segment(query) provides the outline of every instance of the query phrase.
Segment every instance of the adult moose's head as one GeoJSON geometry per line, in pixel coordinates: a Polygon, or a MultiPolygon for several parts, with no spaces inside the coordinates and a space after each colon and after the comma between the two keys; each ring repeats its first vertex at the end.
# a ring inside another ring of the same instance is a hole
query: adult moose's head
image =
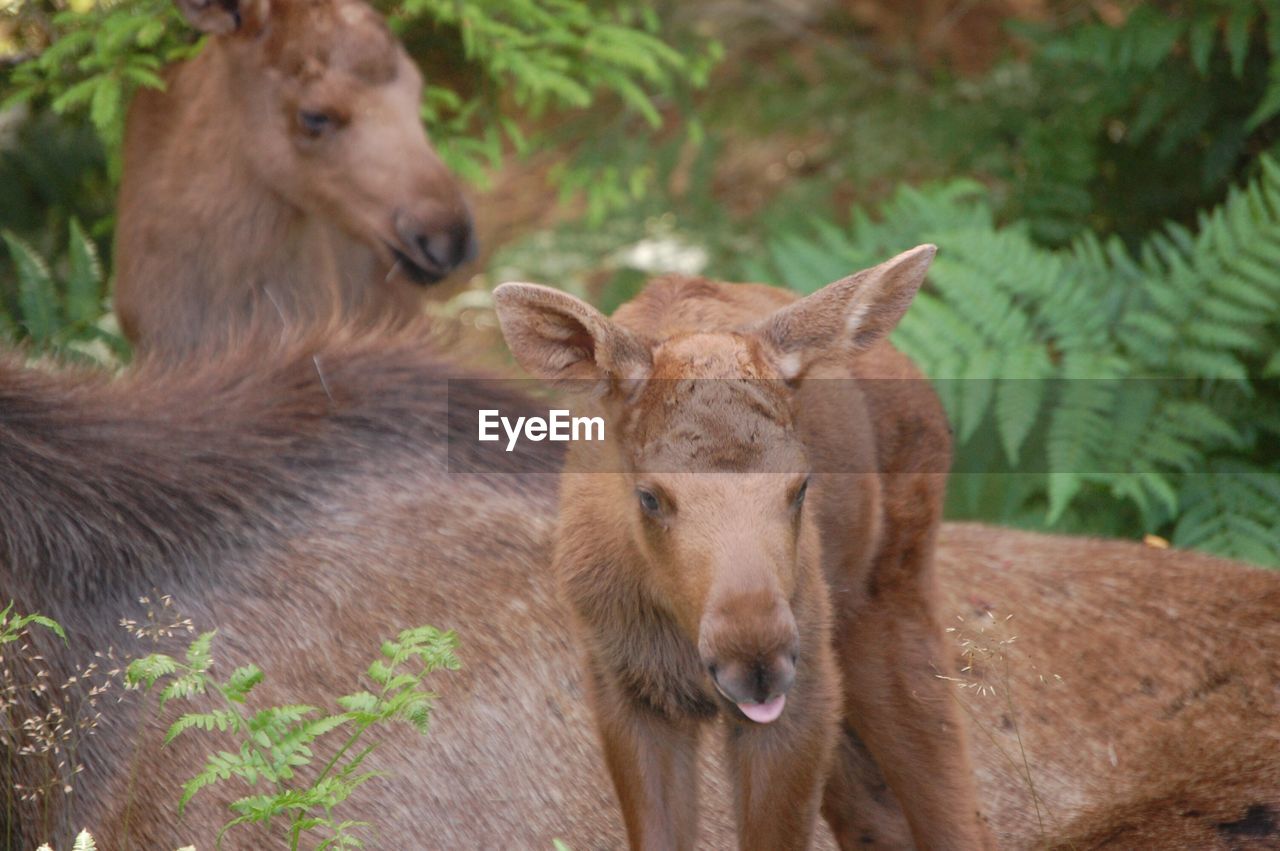
{"type": "MultiPolygon", "coordinates": [[[[924,245],[797,301],[778,291],[759,287],[755,303],[720,299],[715,285],[685,280],[659,281],[611,319],[571,295],[533,284],[503,284],[494,294],[504,334],[518,361],[534,376],[583,389],[605,416],[606,440],[597,446],[574,444],[565,471],[589,474],[590,484],[566,483],[561,518],[573,514],[579,489],[593,516],[591,539],[578,543],[562,524],[561,547],[589,547],[630,557],[600,556],[634,563],[630,570],[646,597],[671,616],[698,659],[706,696],[761,724],[778,720],[808,654],[827,644],[826,598],[820,561],[819,518],[831,515],[833,496],[824,482],[833,471],[809,419],[837,413],[800,400],[805,378],[881,340],[897,324],[924,278],[934,247],[924,245]],[[647,336],[652,313],[664,314],[661,332],[647,336]],[[609,523],[597,516],[603,501],[613,506],[609,523]]],[[[839,494],[841,517],[859,515],[847,492],[839,494]]],[[[840,426],[843,432],[860,427],[856,419],[840,426]]],[[[868,432],[861,441],[871,450],[875,436],[868,432]]],[[[854,461],[870,472],[874,460],[854,461]]],[[[873,501],[873,491],[852,498],[873,501]]]]}
{"type": "Polygon", "coordinates": [[[211,37],[198,57],[169,69],[166,91],[141,91],[128,114],[119,216],[117,305],[124,329],[140,349],[188,350],[265,311],[288,321],[329,317],[336,311],[376,316],[412,313],[421,301],[421,285],[438,281],[475,254],[471,217],[459,186],[430,145],[419,116],[423,77],[374,9],[356,0],[177,0],[188,22],[211,37]]]}

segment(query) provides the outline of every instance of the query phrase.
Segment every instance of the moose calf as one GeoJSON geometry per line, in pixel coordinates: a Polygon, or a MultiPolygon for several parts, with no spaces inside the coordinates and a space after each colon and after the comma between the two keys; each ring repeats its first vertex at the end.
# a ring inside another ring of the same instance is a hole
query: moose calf
{"type": "Polygon", "coordinates": [[[697,831],[696,757],[701,729],[714,718],[725,717],[740,846],[767,850],[808,847],[820,805],[842,847],[866,841],[855,822],[865,800],[863,754],[869,753],[902,804],[917,846],[974,849],[987,843],[958,712],[944,678],[952,669],[936,614],[933,554],[950,451],[948,427],[937,399],[908,361],[885,341],[920,287],[935,248],[921,246],[802,299],[770,287],[660,278],[610,319],[571,295],[531,284],[503,284],[494,294],[504,334],[519,363],[539,378],[576,385],[607,423],[603,442],[571,444],[564,471],[554,562],[585,653],[587,687],[632,848],[693,848],[697,831]]]}
{"type": "Polygon", "coordinates": [[[420,118],[422,75],[377,11],[361,0],[174,0],[190,24],[210,38],[195,58],[165,68],[165,90],[142,89],[129,106],[124,143],[124,165],[118,209],[116,307],[122,329],[141,355],[174,361],[195,350],[230,346],[253,324],[324,324],[337,316],[369,320],[411,317],[421,311],[425,285],[438,281],[475,253],[471,216],[460,186],[429,143],[420,118]]]}

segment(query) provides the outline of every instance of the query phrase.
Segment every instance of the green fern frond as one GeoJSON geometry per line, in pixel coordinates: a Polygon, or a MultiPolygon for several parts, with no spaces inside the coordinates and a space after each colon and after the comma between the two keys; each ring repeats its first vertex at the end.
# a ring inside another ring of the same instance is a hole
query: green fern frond
{"type": "Polygon", "coordinates": [[[216,634],[216,629],[200,634],[188,647],[186,654],[187,664],[197,671],[206,671],[211,661],[211,650],[212,642],[216,634]]]}
{"type": "Polygon", "coordinates": [[[45,344],[50,342],[58,325],[58,311],[52,274],[48,265],[36,250],[26,241],[6,230],[1,233],[17,272],[18,284],[18,300],[21,313],[20,319],[28,336],[38,343],[45,344]]]}
{"type": "MultiPolygon", "coordinates": [[[[1198,482],[1211,458],[1225,458],[1256,474],[1266,418],[1260,376],[1280,370],[1280,255],[1280,166],[1265,158],[1257,178],[1200,218],[1197,230],[1169,225],[1131,252],[1118,240],[1086,236],[1063,250],[1038,246],[1023,229],[995,226],[988,201],[971,187],[903,189],[882,208],[879,220],[856,210],[842,244],[833,231],[781,234],[768,277],[808,288],[831,277],[830,258],[865,258],[864,265],[905,246],[930,241],[942,246],[927,283],[892,338],[930,375],[957,430],[957,469],[970,472],[1006,464],[1029,471],[1004,498],[967,479],[962,487],[969,506],[987,505],[987,519],[1025,523],[1030,506],[1039,504],[1049,527],[1077,523],[1076,503],[1107,499],[1134,512],[1136,534],[1169,526],[1178,542],[1270,563],[1280,555],[1280,535],[1268,540],[1259,534],[1279,505],[1267,488],[1255,486],[1222,494],[1198,482]],[[1230,506],[1236,500],[1231,520],[1218,516],[1230,506]]],[[[1110,523],[1116,508],[1105,508],[1110,523]]]]}
{"type": "Polygon", "coordinates": [[[170,675],[177,671],[178,667],[176,660],[164,654],[151,654],[130,663],[126,671],[126,679],[131,685],[149,688],[155,684],[160,678],[170,675]]]}
{"type": "Polygon", "coordinates": [[[96,247],[76,219],[72,218],[69,223],[68,248],[68,262],[69,268],[66,286],[66,312],[68,320],[72,323],[88,324],[94,322],[102,316],[105,311],[103,303],[104,275],[96,247]]]}
{"type": "Polygon", "coordinates": [[[186,699],[205,692],[207,685],[207,678],[201,671],[193,671],[181,675],[170,680],[160,693],[159,701],[162,709],[172,699],[186,699]]]}
{"type": "Polygon", "coordinates": [[[203,789],[215,783],[227,780],[233,776],[242,762],[239,756],[226,751],[222,751],[209,756],[203,769],[184,784],[178,805],[179,817],[183,814],[188,803],[203,789]]]}
{"type": "Polygon", "coordinates": [[[1280,514],[1275,509],[1280,503],[1280,473],[1256,470],[1231,459],[1218,459],[1204,472],[1187,475],[1183,489],[1185,508],[1176,524],[1172,541],[1175,545],[1203,550],[1273,566],[1280,566],[1280,558],[1275,543],[1280,539],[1280,514]]]}
{"type": "Polygon", "coordinates": [[[222,687],[223,694],[229,700],[236,703],[243,703],[254,687],[261,683],[265,676],[262,670],[255,665],[248,665],[237,668],[228,678],[222,687]]]}
{"type": "Polygon", "coordinates": [[[164,741],[166,745],[187,730],[196,728],[211,732],[215,730],[225,732],[239,728],[241,720],[239,715],[229,710],[214,710],[204,713],[191,713],[185,714],[172,724],[166,734],[164,741]]]}

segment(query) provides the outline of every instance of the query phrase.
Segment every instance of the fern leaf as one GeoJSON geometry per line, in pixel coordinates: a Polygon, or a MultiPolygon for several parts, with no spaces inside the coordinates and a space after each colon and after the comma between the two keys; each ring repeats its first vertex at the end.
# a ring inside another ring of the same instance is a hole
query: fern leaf
{"type": "Polygon", "coordinates": [[[185,731],[195,728],[211,731],[216,730],[223,732],[238,728],[241,721],[240,717],[230,710],[216,710],[205,713],[191,713],[185,714],[172,724],[166,734],[164,744],[168,744],[185,731]]]}
{"type": "Polygon", "coordinates": [[[1188,31],[1188,50],[1193,66],[1202,77],[1207,76],[1209,72],[1209,59],[1217,36],[1218,22],[1215,15],[1200,15],[1191,24],[1188,31]]]}
{"type": "Polygon", "coordinates": [[[212,642],[216,634],[216,629],[200,634],[189,646],[186,652],[187,663],[193,668],[199,671],[206,671],[211,661],[211,650],[212,642]]]}
{"type": "Polygon", "coordinates": [[[1232,74],[1238,79],[1243,77],[1245,61],[1247,57],[1249,46],[1249,30],[1256,13],[1250,4],[1241,3],[1235,6],[1228,17],[1224,38],[1225,45],[1230,58],[1232,74]]]}
{"type": "Polygon", "coordinates": [[[177,664],[175,660],[164,654],[151,654],[130,663],[126,671],[126,680],[132,685],[143,685],[148,688],[161,678],[177,671],[177,664]]]}
{"type": "Polygon", "coordinates": [[[1224,461],[1216,464],[1211,472],[1188,476],[1182,497],[1187,507],[1175,527],[1173,542],[1178,546],[1201,549],[1217,554],[1280,567],[1280,524],[1276,520],[1280,497],[1280,474],[1249,469],[1238,462],[1224,461]]]}
{"type": "Polygon", "coordinates": [[[262,670],[255,665],[240,666],[234,671],[223,685],[223,694],[228,700],[238,703],[243,703],[252,689],[265,679],[262,670]]]}
{"type": "Polygon", "coordinates": [[[203,789],[212,784],[229,779],[241,763],[241,758],[235,754],[224,751],[209,756],[203,769],[184,784],[183,791],[178,804],[178,813],[181,818],[191,799],[203,789]]]}
{"type": "Polygon", "coordinates": [[[22,323],[30,337],[38,343],[50,343],[58,325],[58,309],[55,289],[51,272],[44,260],[29,243],[6,229],[0,233],[6,244],[17,272],[19,301],[22,323]]]}
{"type": "Polygon", "coordinates": [[[69,224],[69,240],[68,244],[69,270],[66,292],[67,317],[71,322],[88,323],[97,319],[102,313],[103,272],[96,248],[76,219],[72,218],[69,224]]]}
{"type": "Polygon", "coordinates": [[[1262,373],[1264,377],[1280,377],[1280,350],[1273,354],[1264,367],[1262,373]]]}
{"type": "Polygon", "coordinates": [[[160,693],[159,702],[161,709],[171,700],[189,698],[197,694],[201,694],[205,692],[207,681],[203,673],[194,671],[182,675],[171,680],[160,693]]]}

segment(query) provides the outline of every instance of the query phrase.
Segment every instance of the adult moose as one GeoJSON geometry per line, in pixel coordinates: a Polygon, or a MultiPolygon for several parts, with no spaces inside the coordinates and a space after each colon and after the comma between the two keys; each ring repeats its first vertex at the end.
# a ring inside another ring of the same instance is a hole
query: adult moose
{"type": "Polygon", "coordinates": [[[546,380],[576,382],[607,424],[605,442],[571,444],[562,486],[555,563],[585,648],[588,688],[633,848],[693,848],[697,834],[696,755],[703,726],[724,713],[741,848],[808,848],[825,788],[824,811],[842,844],[857,845],[847,813],[855,792],[828,780],[842,719],[872,754],[904,808],[919,847],[973,849],[987,844],[957,706],[943,677],[954,677],[937,612],[933,554],[951,448],[945,415],[927,383],[885,340],[921,285],[935,248],[923,245],[870,270],[843,279],[802,300],[780,289],[676,277],[658,280],[608,318],[574,296],[534,284],[506,284],[494,291],[498,314],[511,349],[525,369],[546,380]]]}
{"type": "MultiPolygon", "coordinates": [[[[137,366],[120,376],[85,370],[42,370],[0,352],[0,595],[66,623],[69,642],[48,641],[43,665],[58,682],[94,651],[128,640],[116,620],[137,615],[136,598],[155,589],[172,593],[201,628],[218,627],[217,672],[254,660],[266,669],[261,704],[312,703],[352,690],[378,638],[426,622],[460,631],[464,669],[431,683],[441,696],[429,737],[397,732],[366,764],[386,773],[362,789],[349,814],[378,822],[378,848],[548,848],[557,836],[576,848],[618,848],[626,840],[599,755],[549,564],[555,477],[545,474],[464,474],[467,460],[446,447],[463,435],[449,417],[444,381],[458,372],[417,329],[317,331],[240,348],[223,357],[137,366]]],[[[1193,553],[963,524],[943,524],[937,552],[944,623],[984,626],[995,640],[1017,637],[998,657],[973,659],[965,684],[995,683],[997,695],[961,690],[982,803],[1005,848],[1274,848],[1280,823],[1280,708],[1280,575],[1193,553]]],[[[215,788],[200,792],[180,821],[175,812],[181,786],[225,742],[185,737],[161,748],[164,726],[137,697],[111,707],[95,734],[81,741],[75,795],[45,800],[46,811],[0,797],[0,847],[25,849],[90,826],[103,848],[126,850],[208,845],[227,816],[215,788]]],[[[846,812],[855,848],[909,848],[912,841],[894,794],[856,739],[846,732],[838,765],[863,801],[846,812]]],[[[705,848],[733,847],[728,793],[709,751],[702,770],[705,848]]],[[[522,400],[498,394],[489,384],[453,385],[455,404],[519,412],[522,400]]],[[[0,749],[0,795],[46,766],[0,749]]],[[[267,836],[228,833],[223,848],[271,848],[267,836]]]]}
{"type": "Polygon", "coordinates": [[[317,321],[334,314],[362,316],[408,315],[421,305],[423,285],[439,280],[474,253],[471,218],[460,189],[429,144],[419,117],[421,74],[376,12],[360,0],[177,0],[189,23],[210,36],[200,55],[166,70],[166,89],[139,91],[128,112],[118,216],[116,308],[124,331],[142,354],[179,355],[207,338],[217,340],[262,312],[287,321],[317,321]]]}

